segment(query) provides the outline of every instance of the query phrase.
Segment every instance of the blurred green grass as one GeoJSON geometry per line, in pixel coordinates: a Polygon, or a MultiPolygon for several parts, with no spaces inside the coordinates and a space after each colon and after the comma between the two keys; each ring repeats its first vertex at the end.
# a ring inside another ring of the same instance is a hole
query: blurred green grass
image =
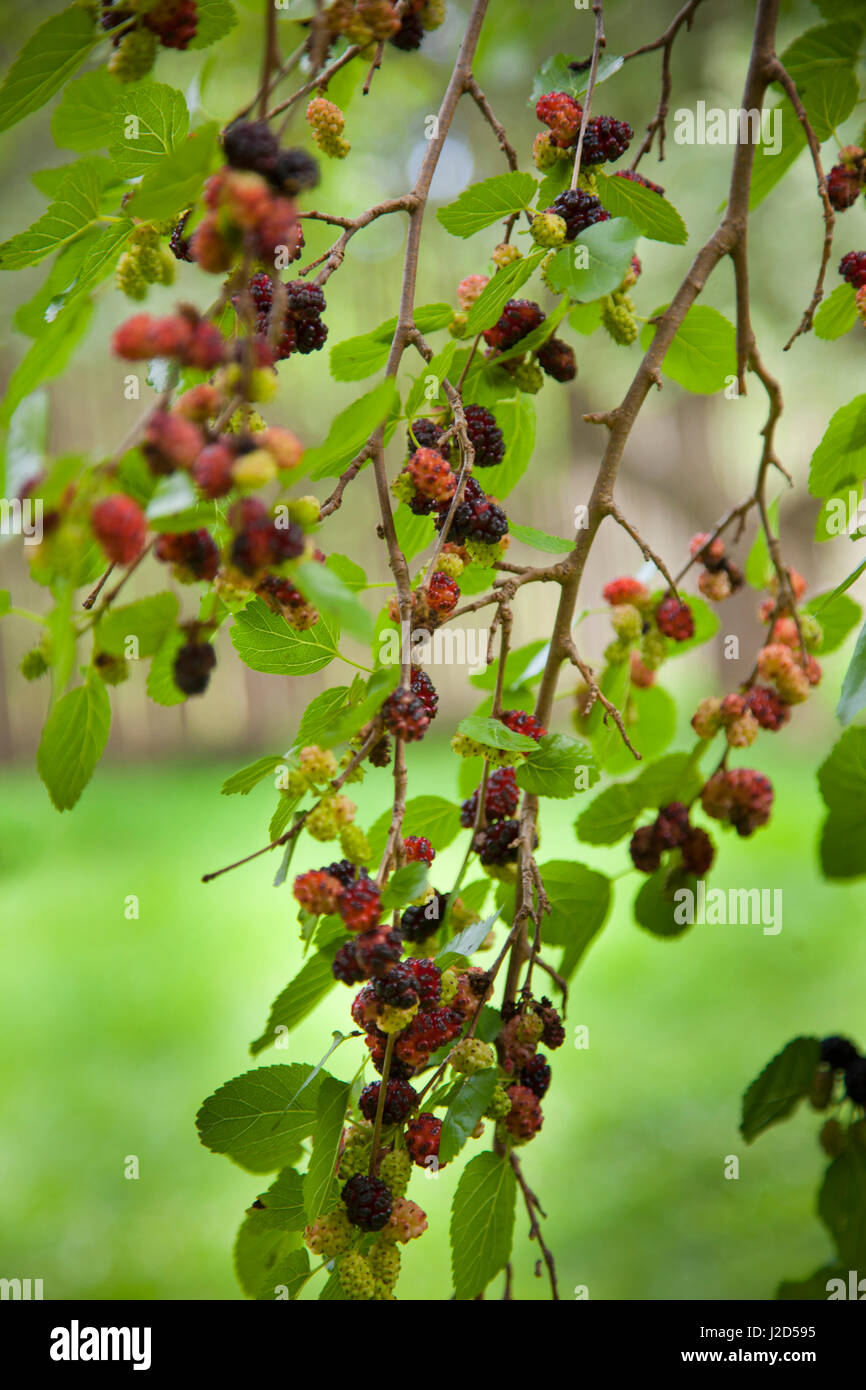
{"type": "MultiPolygon", "coordinates": [[[[221,798],[218,787],[234,765],[103,767],[73,815],[58,817],[30,769],[5,769],[0,825],[4,968],[0,996],[6,1039],[0,1059],[5,1118],[0,1146],[0,1221],[3,1274],[44,1278],[47,1298],[238,1298],[230,1249],[244,1210],[267,1183],[201,1148],[192,1121],[202,1098],[250,1064],[246,1044],[259,1033],[269,1003],[297,967],[300,953],[290,892],[269,887],[275,861],[257,862],[204,887],[199,876],[263,843],[272,794],[262,787],[247,798],[221,798]],[[128,1154],[140,1160],[138,1181],[123,1177],[128,1154]],[[140,898],[138,921],[123,915],[130,894],[140,898]]],[[[522,1153],[527,1177],[546,1208],[564,1296],[587,1284],[591,1299],[768,1298],[780,1277],[804,1275],[823,1262],[829,1245],[812,1211],[821,1164],[815,1115],[802,1114],[747,1149],[737,1136],[738,1095],[771,1055],[798,1031],[857,1031],[862,1019],[862,887],[826,885],[816,874],[815,842],[822,811],[809,765],[773,748],[762,759],[778,789],[774,820],[750,843],[727,837],[714,885],[784,888],[784,927],[777,937],[753,927],[695,927],[678,942],[652,939],[629,920],[636,875],[620,879],[614,913],[574,979],[568,1024],[589,1026],[589,1049],[557,1052],[542,1139],[522,1153]],[[741,1159],[737,1182],[722,1176],[727,1154],[741,1159]]],[[[458,1164],[431,1181],[418,1174],[412,1192],[429,1213],[431,1231],[405,1251],[403,1298],[447,1298],[447,1224],[458,1164]]],[[[345,1027],[349,991],[337,992],[293,1034],[290,1052],[265,1053],[260,1061],[319,1060],[335,1027],[345,1027]]],[[[559,806],[545,820],[543,858],[577,856],[617,874],[625,867],[623,846],[589,855],[572,838],[573,806],[559,806]]],[[[413,788],[451,795],[454,765],[433,742],[412,750],[413,788]]],[[[515,1297],[545,1297],[520,1210],[515,1245],[515,1297]]],[[[382,801],[384,770],[352,790],[364,824],[382,801]]],[[[348,1077],[357,1065],[356,1042],[336,1054],[333,1070],[348,1077]]],[[[440,856],[441,884],[456,865],[459,844],[440,856]]]]}

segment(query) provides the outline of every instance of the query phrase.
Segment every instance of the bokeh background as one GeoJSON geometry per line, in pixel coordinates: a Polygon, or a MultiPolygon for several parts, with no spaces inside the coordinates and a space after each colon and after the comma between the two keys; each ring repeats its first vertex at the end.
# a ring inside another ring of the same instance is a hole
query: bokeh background
{"type": "MultiPolygon", "coordinates": [[[[307,700],[350,668],[292,681],[247,672],[223,634],[209,698],[171,710],[147,705],[142,672],[113,694],[114,723],[107,757],[77,809],[61,817],[52,809],[32,763],[48,696],[16,672],[34,630],[10,617],[0,627],[0,1029],[0,1274],[45,1278],[46,1297],[239,1298],[229,1250],[244,1209],[267,1184],[199,1146],[192,1119],[203,1097],[250,1064],[246,1047],[301,958],[290,891],[270,888],[270,860],[201,886],[200,874],[263,844],[274,795],[265,785],[244,799],[219,796],[222,779],[257,753],[288,748],[307,700]],[[124,918],[127,895],[140,897],[140,919],[124,918]],[[126,1156],[139,1157],[139,1180],[124,1179],[126,1156]]],[[[784,888],[784,928],[776,937],[752,927],[696,927],[675,943],[655,940],[634,925],[629,909],[637,884],[622,846],[598,852],[576,847],[573,806],[557,803],[543,821],[544,858],[574,857],[620,876],[613,913],[575,978],[568,1024],[589,1026],[590,1049],[559,1051],[541,1140],[525,1152],[525,1171],[547,1210],[564,1296],[586,1284],[593,1299],[769,1298],[779,1278],[809,1274],[830,1252],[812,1207],[821,1167],[816,1118],[804,1114],[747,1150],[737,1136],[738,1094],[777,1049],[797,1032],[849,1031],[863,1043],[864,889],[821,882],[815,846],[823,814],[814,772],[839,735],[833,711],[850,646],[827,660],[824,686],[783,735],[760,741],[760,762],[777,786],[774,820],[749,843],[725,837],[714,884],[784,888]],[[740,1156],[740,1180],[723,1179],[726,1155],[740,1156]]],[[[810,294],[823,234],[812,170],[803,156],[753,218],[751,255],[756,327],[769,368],[780,375],[788,402],[778,446],[799,486],[780,508],[786,557],[807,575],[812,593],[828,589],[857,562],[849,542],[812,546],[816,507],[804,488],[809,458],[832,412],[862,389],[863,332],[831,344],[812,338],[781,351],[810,294]]],[[[626,511],[674,566],[694,533],[751,490],[765,405],[759,389],[740,401],[689,395],[670,382],[649,400],[626,454],[619,495],[626,511]]],[[[424,150],[424,118],[437,110],[468,6],[449,0],[449,19],[416,56],[390,52],[367,97],[346,79],[331,93],[345,108],[353,156],[327,168],[314,205],[348,215],[407,187],[424,150]]],[[[639,353],[568,331],[581,365],[574,387],[545,386],[534,462],[507,504],[516,520],[567,536],[597,466],[601,436],[581,415],[616,403],[634,372],[639,353]]],[[[537,125],[527,100],[536,68],[553,52],[589,55],[592,16],[558,0],[494,0],[475,70],[526,166],[537,125]]],[[[88,341],[51,392],[51,449],[101,455],[115,444],[141,408],[122,399],[122,367],[108,356],[108,334],[129,308],[107,285],[88,341]]],[[[643,276],[633,295],[644,317],[666,302],[716,218],[727,189],[730,149],[674,145],[663,166],[648,158],[642,171],[663,184],[690,227],[688,248],[642,242],[643,276]]],[[[431,210],[503,165],[492,134],[469,103],[460,109],[437,176],[421,264],[418,303],[452,299],[460,277],[487,269],[489,237],[456,243],[436,223],[431,210]]],[[[674,106],[738,104],[754,6],[727,0],[703,7],[673,54],[674,106]]],[[[327,286],[331,343],[369,328],[395,312],[403,222],[384,218],[353,240],[345,265],[327,286]]],[[[255,90],[259,66],[260,0],[241,0],[239,28],[213,51],[161,55],[155,77],[185,89],[206,116],[227,120],[255,90]]],[[[44,208],[30,175],[75,157],[52,142],[49,109],[0,139],[0,236],[20,230],[44,208]]],[[[322,354],[292,360],[269,418],[316,444],[355,388],[330,381],[322,354]]],[[[432,1230],[406,1251],[404,1297],[437,1299],[447,1292],[447,1223],[459,1162],[419,1188],[432,1230]]],[[[455,796],[457,775],[443,736],[476,702],[461,669],[436,671],[443,709],[432,736],[410,754],[410,791],[455,796]]],[[[375,533],[375,506],[365,475],[328,525],[327,548],[364,559],[372,582],[388,578],[375,533]]],[[[687,719],[699,696],[733,686],[739,667],[706,648],[664,673],[684,712],[674,748],[689,746],[687,719]]],[[[657,104],[658,56],[634,60],[599,93],[597,108],[643,127],[657,104]]],[[[677,8],[673,0],[612,0],[605,6],[609,53],[625,52],[659,35],[677,8]]],[[[639,558],[622,532],[603,531],[585,578],[585,606],[594,606],[605,578],[637,569],[639,558]]],[[[7,378],[27,344],[13,327],[14,310],[38,288],[38,270],[3,279],[0,372],[7,378]]],[[[349,995],[339,993],[296,1030],[289,1058],[316,1061],[345,1019],[349,995]]],[[[44,609],[15,542],[0,545],[0,582],[23,608],[44,609]]],[[[534,588],[518,604],[516,643],[548,631],[554,596],[534,588]]],[[[4,60],[56,5],[3,6],[4,60]]],[[[723,630],[740,634],[746,670],[761,636],[749,595],[725,605],[723,630]]],[[[520,1211],[515,1246],[515,1297],[544,1297],[520,1211]]],[[[150,290],[149,309],[168,308],[177,294],[205,306],[213,289],[193,267],[181,267],[177,291],[150,290]]],[[[353,793],[362,826],[377,818],[387,795],[387,772],[372,773],[353,793]]],[[[822,18],[812,4],[782,3],[781,44],[822,18]]],[[[866,241],[862,208],[840,218],[834,262],[866,241]]],[[[720,266],[703,299],[733,317],[733,276],[720,266]]],[[[588,619],[582,646],[599,654],[605,625],[588,619]]],[[[308,223],[310,259],[328,247],[328,230],[308,223]]],[[[459,861],[459,844],[436,861],[442,887],[459,861]]],[[[349,1077],[358,1063],[344,1048],[333,1069],[349,1077]]],[[[570,700],[559,702],[559,727],[569,728],[570,700]]],[[[286,138],[307,143],[300,115],[286,138]]],[[[298,869],[319,862],[301,847],[298,869]]],[[[515,559],[539,558],[516,544],[515,559]]]]}

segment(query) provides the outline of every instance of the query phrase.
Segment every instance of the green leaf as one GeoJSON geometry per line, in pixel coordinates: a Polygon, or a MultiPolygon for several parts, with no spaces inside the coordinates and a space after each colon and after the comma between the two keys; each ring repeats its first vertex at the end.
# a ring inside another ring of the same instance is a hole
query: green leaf
{"type": "Polygon", "coordinates": [[[116,169],[126,178],[135,178],[158,166],[185,137],[189,127],[189,115],[183,93],[172,87],[158,82],[145,82],[129,89],[114,106],[109,139],[109,154],[116,169]]]}
{"type": "Polygon", "coordinates": [[[43,106],[77,69],[102,36],[95,28],[92,14],[82,6],[72,5],[44,22],[27,41],[14,61],[0,89],[0,131],[8,129],[32,112],[43,106]]]}
{"type": "Polygon", "coordinates": [[[111,708],[105,686],[98,674],[91,671],[83,684],[66,694],[57,702],[44,727],[37,754],[38,771],[57,810],[62,811],[70,809],[76,804],[93,773],[107,742],[111,719],[111,708]]]}
{"type": "Polygon", "coordinates": [[[313,1010],[336,983],[331,968],[334,950],[321,950],[309,958],[295,977],[273,1002],[267,1022],[262,1033],[250,1046],[251,1055],[256,1056],[267,1047],[285,1038],[289,1032],[313,1010]]]}
{"type": "Polygon", "coordinates": [[[498,271],[491,279],[470,309],[463,336],[470,337],[489,327],[497,321],[505,304],[531,276],[546,254],[545,250],[538,250],[527,255],[498,271]]]}
{"type": "MultiPolygon", "coordinates": [[[[503,691],[507,692],[524,683],[525,674],[539,652],[547,646],[546,638],[539,638],[509,652],[506,661],[503,682],[503,691]]],[[[470,683],[480,689],[492,691],[495,687],[498,675],[499,657],[483,672],[470,678],[470,683]]]]}
{"type": "Polygon", "coordinates": [[[102,189],[102,183],[95,161],[87,160],[77,162],[61,184],[56,198],[41,217],[27,229],[0,245],[0,270],[14,270],[37,263],[45,257],[58,251],[76,237],[98,216],[102,189]]]}
{"type": "Polygon", "coordinates": [[[174,680],[173,669],[176,656],[185,639],[183,632],[178,629],[169,633],[153,658],[146,682],[147,696],[156,703],[165,706],[172,706],[184,702],[187,697],[179,689],[174,680]]]}
{"type": "Polygon", "coordinates": [[[328,1075],[323,1081],[319,1089],[312,1155],[304,1182],[304,1206],[308,1224],[312,1223],[328,1206],[336,1185],[335,1172],[346,1111],[349,1102],[350,1088],[348,1084],[328,1075]]]}
{"type": "MultiPolygon", "coordinates": [[[[675,702],[663,687],[656,685],[644,688],[632,686],[628,698],[626,724],[629,739],[646,763],[657,758],[669,746],[676,732],[677,714],[675,702]]],[[[612,746],[606,761],[606,771],[613,776],[635,770],[636,761],[632,753],[621,740],[612,746]]]]}
{"type": "Polygon", "coordinates": [[[570,861],[550,861],[540,866],[540,873],[550,904],[550,914],[544,921],[544,939],[552,945],[562,946],[564,950],[559,972],[566,980],[571,976],[591,943],[604,925],[611,907],[611,882],[606,876],[582,864],[570,861]]]}
{"type": "Polygon", "coordinates": [[[405,406],[405,415],[408,420],[412,420],[418,410],[423,410],[428,412],[438,404],[444,404],[442,382],[450,376],[457,347],[456,341],[450,338],[441,350],[433,356],[425,368],[414,380],[407,395],[405,406]]]}
{"type": "Polygon", "coordinates": [[[347,586],[334,570],[313,560],[301,562],[293,572],[293,578],[299,590],[317,609],[359,640],[366,643],[371,640],[373,633],[373,620],[352,589],[347,586]]]}
{"type": "Polygon", "coordinates": [[[854,288],[847,284],[841,284],[820,305],[814,320],[814,329],[817,336],[825,340],[834,340],[848,332],[857,321],[857,314],[854,288]]]}
{"type": "Polygon", "coordinates": [[[781,124],[780,146],[774,149],[773,141],[766,142],[762,140],[756,145],[749,201],[750,211],[757,207],[783,177],[806,147],[807,141],[803,128],[787,98],[780,106],[766,107],[769,132],[778,130],[777,113],[781,109],[781,124]]]}
{"type": "Polygon", "coordinates": [[[435,526],[432,516],[416,516],[405,503],[400,503],[394,511],[394,522],[398,543],[407,560],[413,559],[433,541],[435,526]]]}
{"type": "Polygon", "coordinates": [[[866,874],[866,839],[863,834],[863,826],[866,821],[866,728],[853,727],[846,730],[818,771],[819,788],[830,813],[823,825],[820,843],[821,864],[824,874],[830,879],[848,879],[866,874]]]}
{"type": "Polygon", "coordinates": [[[622,282],[633,255],[638,238],[638,232],[634,224],[625,218],[617,217],[587,228],[575,242],[558,250],[546,272],[546,280],[555,291],[566,294],[572,299],[586,302],[594,300],[617,289],[622,282]]]}
{"type": "Polygon", "coordinates": [[[195,36],[189,43],[188,48],[193,50],[202,49],[211,45],[227,35],[238,22],[237,12],[229,0],[197,0],[197,28],[195,36]]]}
{"type": "Polygon", "coordinates": [[[836,128],[846,120],[855,107],[859,93],[856,76],[851,69],[840,69],[836,71],[822,71],[809,78],[801,93],[804,106],[819,142],[823,142],[833,136],[836,128]]]}
{"type": "Polygon", "coordinates": [[[782,1301],[814,1301],[827,1302],[830,1296],[830,1285],[832,1280],[840,1280],[847,1292],[849,1272],[840,1266],[826,1265],[804,1280],[786,1280],[781,1282],[776,1290],[775,1299],[782,1301]]]}
{"type": "Polygon", "coordinates": [[[285,760],[279,755],[262,756],[254,762],[228,777],[224,782],[221,788],[221,795],[231,795],[236,794],[247,795],[264,780],[272,775],[278,767],[283,765],[285,760]]]}
{"type": "Polygon", "coordinates": [[[369,587],[367,576],[362,567],[344,555],[337,553],[330,553],[326,561],[326,567],[339,577],[350,590],[359,592],[369,587]]]}
{"type": "Polygon", "coordinates": [[[660,869],[644,881],[636,896],[634,904],[634,915],[636,923],[655,936],[662,938],[675,938],[684,934],[691,924],[687,919],[686,914],[682,914],[685,920],[678,920],[677,912],[681,904],[676,901],[675,894],[682,889],[694,894],[697,880],[694,876],[679,874],[672,877],[666,869],[660,869]]]}
{"type": "Polygon", "coordinates": [[[312,479],[339,475],[398,405],[399,399],[393,378],[386,378],[370,391],[359,398],[335,417],[325,442],[305,453],[304,465],[312,479]]]}
{"type": "Polygon", "coordinates": [[[397,686],[400,676],[400,665],[394,664],[376,668],[361,691],[333,721],[330,729],[324,737],[319,739],[322,746],[331,747],[353,736],[379,709],[386,698],[397,686]]]}
{"type": "Polygon", "coordinates": [[[601,301],[594,301],[587,304],[579,304],[573,307],[569,315],[569,324],[584,336],[590,336],[601,326],[601,301]]]}
{"type": "MultiPolygon", "coordinates": [[[[695,393],[710,394],[723,390],[730,378],[736,378],[736,334],[733,324],[715,309],[704,305],[692,305],[675,335],[661,364],[663,373],[686,389],[695,393]]],[[[655,335],[656,326],[647,322],[641,332],[641,346],[647,351],[655,335]]],[[[663,308],[656,310],[655,317],[664,312],[663,308]]]]}
{"type": "Polygon", "coordinates": [[[838,719],[843,726],[850,724],[852,720],[866,705],[866,623],[860,631],[852,657],[843,679],[840,697],[836,712],[838,719]]]}
{"type": "Polygon", "coordinates": [[[857,23],[836,23],[810,28],[798,36],[783,52],[780,60],[799,89],[806,89],[817,74],[824,74],[839,79],[856,63],[862,39],[862,27],[857,23]]]}
{"type": "Polygon", "coordinates": [[[809,1094],[820,1059],[820,1041],[817,1037],[801,1036],[792,1040],[771,1060],[744,1094],[740,1130],[746,1142],[750,1143],[768,1128],[786,1118],[795,1111],[801,1101],[809,1094]]]}
{"type": "MultiPolygon", "coordinates": [[[[290,796],[285,792],[281,792],[277,807],[272,816],[269,825],[269,841],[273,842],[279,839],[287,827],[294,811],[302,798],[290,796]]],[[[274,886],[279,886],[285,879],[293,852],[297,841],[293,840],[285,849],[284,856],[274,882],[274,886]]]]}
{"type": "Polygon", "coordinates": [[[576,771],[579,766],[587,770],[587,784],[591,786],[598,781],[600,775],[595,758],[588,744],[563,734],[557,733],[543,736],[515,774],[517,785],[525,792],[560,799],[568,799],[576,793],[576,771]]]}
{"type": "MultiPolygon", "coordinates": [[[[759,525],[746,562],[745,575],[750,586],[760,591],[767,587],[774,573],[773,567],[763,526],[759,525]]],[[[768,517],[772,531],[778,535],[780,499],[776,498],[768,507],[768,517]]]]}
{"type": "Polygon", "coordinates": [[[500,720],[488,716],[473,715],[463,719],[458,726],[458,732],[473,740],[495,748],[522,753],[533,753],[537,746],[536,741],[527,735],[516,733],[500,720]]]}
{"type": "Polygon", "coordinates": [[[471,924],[449,941],[443,950],[437,956],[435,962],[441,970],[458,960],[467,958],[476,952],[495,925],[500,913],[499,909],[482,921],[471,924]]]}
{"type": "Polygon", "coordinates": [[[438,851],[444,850],[461,832],[459,808],[452,802],[436,795],[423,795],[410,799],[407,803],[402,826],[404,835],[423,835],[430,839],[432,845],[438,851]]]}
{"type": "Polygon", "coordinates": [[[281,615],[275,613],[257,597],[235,616],[231,632],[231,640],[242,661],[251,669],[273,674],[296,675],[312,674],[324,668],[338,655],[339,630],[325,615],[309,630],[297,630],[291,627],[281,615]]]}
{"type": "Polygon", "coordinates": [[[301,1231],[306,1224],[303,1200],[303,1177],[296,1169],[289,1167],[282,1170],[267,1190],[257,1196],[256,1219],[262,1227],[287,1231],[301,1231]]]}
{"type": "Polygon", "coordinates": [[[52,115],[51,130],[57,146],[83,153],[105,148],[109,137],[111,111],[123,90],[110,72],[101,67],[69,83],[65,88],[61,100],[52,115]]]}
{"type": "Polygon", "coordinates": [[[97,642],[100,650],[115,656],[125,656],[128,639],[132,637],[136,639],[138,646],[137,656],[142,658],[154,655],[176,623],[179,610],[179,601],[173,593],[165,592],[153,595],[117,609],[110,609],[100,621],[96,629],[97,642]]]}
{"type": "Polygon", "coordinates": [[[816,649],[818,655],[824,656],[838,649],[859,621],[862,615],[861,607],[845,593],[829,593],[815,595],[805,606],[805,611],[815,616],[821,625],[823,636],[821,643],[816,649]]]}
{"type": "Polygon", "coordinates": [[[455,1158],[472,1134],[491,1102],[498,1078],[497,1068],[490,1067],[463,1079],[450,1102],[442,1123],[438,1155],[440,1165],[444,1165],[455,1158]]]}
{"type": "Polygon", "coordinates": [[[606,788],[596,796],[586,809],[578,816],[575,827],[579,839],[585,843],[603,845],[616,843],[632,832],[636,818],[642,808],[642,801],[634,783],[616,783],[606,788]]]}
{"type": "Polygon", "coordinates": [[[294,1154],[299,1143],[313,1132],[316,1122],[318,1095],[321,1084],[328,1073],[320,1071],[309,1079],[315,1068],[298,1063],[289,1065],[271,1065],[249,1071],[227,1082],[205,1101],[195,1119],[201,1142],[215,1153],[225,1154],[249,1172],[267,1172],[286,1166],[294,1154]]]}
{"type": "Polygon", "coordinates": [[[416,862],[405,865],[393,873],[381,895],[382,909],[387,910],[400,908],[423,895],[426,887],[429,870],[425,862],[416,862]]]}
{"type": "Polygon", "coordinates": [[[705,781],[698,768],[700,758],[706,750],[707,744],[698,744],[693,753],[674,753],[661,758],[641,771],[633,785],[644,807],[657,808],[676,800],[689,804],[700,791],[705,781]]]}
{"type": "Polygon", "coordinates": [[[11,597],[9,589],[2,589],[0,592],[0,617],[4,616],[9,613],[11,606],[11,597]]]}
{"type": "Polygon", "coordinates": [[[481,1153],[471,1160],[462,1172],[452,1206],[451,1241],[454,1295],[457,1300],[474,1300],[505,1266],[511,1254],[516,1198],[516,1180],[508,1159],[491,1153],[481,1153]]]}
{"type": "Polygon", "coordinates": [[[509,532],[513,538],[544,552],[552,554],[569,554],[574,549],[575,541],[566,539],[551,535],[536,528],[522,525],[509,521],[509,532]]]}
{"type": "MultiPolygon", "coordinates": [[[[331,376],[340,381],[360,380],[383,368],[386,364],[398,319],[393,317],[367,333],[347,339],[331,347],[329,355],[331,376]]],[[[416,308],[413,316],[416,327],[424,334],[446,327],[452,320],[454,312],[450,305],[442,302],[416,308]]]]}
{"type": "Polygon", "coordinates": [[[217,147],[218,124],[211,121],[197,130],[151,168],[144,176],[131,202],[129,210],[138,218],[144,220],[160,220],[169,218],[189,207],[200,195],[202,183],[211,171],[217,147]]]}
{"type": "MultiPolygon", "coordinates": [[[[552,91],[562,91],[578,99],[584,95],[588,84],[588,68],[579,71],[571,66],[573,59],[568,55],[560,53],[546,60],[536,74],[533,83],[532,93],[529,104],[534,107],[540,96],[552,91]]],[[[615,73],[623,66],[624,58],[620,56],[604,55],[598,65],[595,85],[599,85],[615,73]]]]}
{"type": "Polygon", "coordinates": [[[834,413],[820,442],[811,457],[808,491],[815,497],[825,497],[844,488],[858,484],[866,475],[866,393],[856,397],[834,413]]]}
{"type": "Polygon", "coordinates": [[[298,1250],[299,1234],[277,1228],[262,1221],[262,1213],[254,1210],[248,1212],[238,1232],[234,1248],[234,1267],[239,1284],[246,1295],[255,1298],[267,1273],[276,1268],[280,1261],[292,1250],[298,1250]]]}
{"type": "Polygon", "coordinates": [[[319,743],[322,738],[326,738],[332,728],[335,716],[347,706],[350,688],[346,686],[336,686],[329,688],[313,698],[302,715],[293,746],[297,748],[319,743]]]}
{"type": "Polygon", "coordinates": [[[847,1145],[828,1167],[818,1197],[818,1214],[830,1232],[840,1259],[847,1268],[861,1271],[866,1263],[866,1150],[861,1143],[849,1138],[847,1145]]]}
{"type": "Polygon", "coordinates": [[[274,1263],[256,1292],[255,1297],[257,1301],[296,1300],[308,1280],[310,1272],[310,1263],[308,1251],[304,1248],[298,1248],[281,1255],[274,1263]]]}
{"type": "Polygon", "coordinates": [[[467,238],[500,220],[529,207],[539,185],[533,176],[524,172],[512,172],[494,176],[470,186],[452,203],[437,210],[437,218],[449,233],[459,238],[467,238]]]}
{"type": "Polygon", "coordinates": [[[683,246],[688,239],[688,231],[679,213],[663,196],[631,180],[603,174],[600,170],[595,170],[598,187],[598,197],[613,219],[626,218],[640,234],[650,239],[683,246]]]}

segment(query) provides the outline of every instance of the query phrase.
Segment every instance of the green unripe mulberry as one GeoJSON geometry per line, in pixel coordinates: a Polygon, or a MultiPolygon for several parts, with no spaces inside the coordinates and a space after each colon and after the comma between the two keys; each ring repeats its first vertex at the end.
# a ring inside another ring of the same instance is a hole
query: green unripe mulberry
{"type": "Polygon", "coordinates": [[[495,1061],[495,1051],[491,1045],[475,1038],[466,1038],[457,1044],[450,1056],[450,1064],[454,1071],[470,1075],[491,1067],[495,1061]]]}
{"type": "Polygon", "coordinates": [[[393,1288],[399,1277],[401,1265],[401,1253],[398,1246],[390,1241],[384,1242],[380,1240],[375,1242],[369,1250],[367,1258],[371,1270],[376,1280],[381,1282],[388,1290],[393,1288]]]}
{"type": "Polygon", "coordinates": [[[630,604],[621,604],[611,609],[611,623],[618,637],[624,641],[635,641],[640,638],[643,626],[643,619],[638,609],[630,604]]]}
{"type": "Polygon", "coordinates": [[[116,270],[116,287],[129,298],[136,300],[143,300],[147,294],[148,280],[143,272],[138,254],[134,252],[125,252],[119,259],[116,270]]]}
{"type": "Polygon", "coordinates": [[[124,36],[109,60],[108,69],[118,80],[125,83],[134,82],[147,75],[153,67],[157,46],[157,37],[151,30],[142,27],[134,30],[124,36]]]}
{"type": "Polygon", "coordinates": [[[372,856],[371,848],[366,836],[361,828],[352,824],[343,827],[340,833],[340,847],[344,857],[354,864],[359,865],[366,865],[370,863],[372,856]]]}
{"type": "Polygon", "coordinates": [[[354,1131],[347,1139],[340,1158],[338,1173],[339,1178],[343,1182],[360,1173],[366,1173],[369,1167],[370,1155],[372,1146],[371,1137],[366,1137],[358,1131],[354,1131]]]}
{"type": "Polygon", "coordinates": [[[412,1167],[412,1161],[406,1149],[396,1149],[382,1157],[379,1166],[379,1176],[390,1190],[396,1199],[405,1196],[409,1183],[412,1167]]]}
{"type": "Polygon", "coordinates": [[[22,659],[20,665],[21,674],[29,681],[36,680],[45,674],[49,668],[43,651],[39,646],[27,652],[22,659]]]}
{"type": "Polygon", "coordinates": [[[536,362],[521,362],[511,367],[511,376],[521,392],[536,395],[545,383],[545,377],[543,372],[536,362]]]}
{"type": "Polygon", "coordinates": [[[321,1216],[305,1228],[303,1235],[304,1242],[313,1253],[323,1257],[326,1261],[332,1259],[348,1250],[353,1242],[355,1232],[344,1209],[340,1208],[325,1216],[321,1216]]]}
{"type": "Polygon", "coordinates": [[[348,1299],[355,1301],[371,1301],[375,1295],[375,1278],[368,1262],[359,1252],[351,1251],[340,1258],[337,1265],[337,1271],[340,1283],[348,1299]]]}
{"type": "Polygon", "coordinates": [[[638,333],[638,326],[632,302],[627,295],[616,292],[601,299],[601,316],[603,325],[615,342],[628,347],[636,340],[638,333]]]}
{"type": "Polygon", "coordinates": [[[537,214],[533,218],[530,229],[532,238],[539,246],[554,247],[562,245],[567,235],[567,225],[564,219],[555,213],[542,212],[537,214]]]}
{"type": "Polygon", "coordinates": [[[498,1084],[495,1088],[489,1105],[484,1114],[485,1118],[498,1121],[504,1118],[511,1111],[511,1101],[504,1086],[498,1084]]]}

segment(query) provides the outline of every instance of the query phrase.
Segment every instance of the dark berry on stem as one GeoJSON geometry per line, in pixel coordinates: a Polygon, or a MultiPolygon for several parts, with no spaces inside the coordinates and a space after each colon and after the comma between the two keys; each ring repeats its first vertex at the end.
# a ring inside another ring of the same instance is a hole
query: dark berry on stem
{"type": "Polygon", "coordinates": [[[392,1194],[384,1182],[377,1178],[364,1174],[355,1174],[343,1187],[341,1196],[350,1222],[365,1231],[373,1231],[381,1229],[387,1222],[391,1214],[393,1203],[392,1194]]]}

